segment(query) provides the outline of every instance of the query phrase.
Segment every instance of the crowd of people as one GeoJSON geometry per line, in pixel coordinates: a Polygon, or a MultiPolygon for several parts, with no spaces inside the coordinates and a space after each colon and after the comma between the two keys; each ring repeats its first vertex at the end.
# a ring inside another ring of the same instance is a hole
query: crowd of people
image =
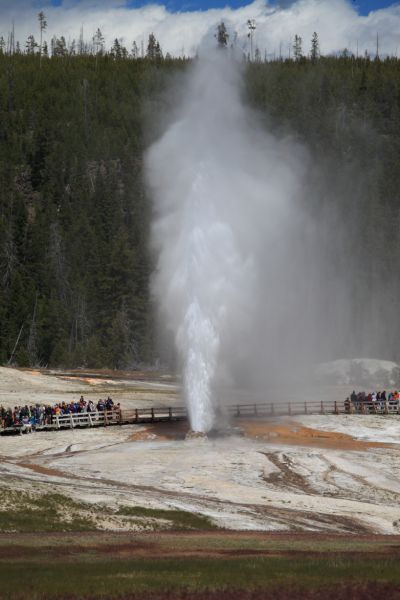
{"type": "Polygon", "coordinates": [[[34,428],[38,426],[49,425],[53,423],[54,417],[58,416],[82,413],[94,413],[115,410],[120,410],[120,404],[115,405],[111,397],[104,399],[99,399],[97,403],[90,400],[86,401],[82,395],[78,401],[56,403],[52,405],[37,404],[33,405],[17,406],[13,408],[6,408],[0,405],[0,428],[19,427],[25,425],[30,426],[34,428]]]}
{"type": "Polygon", "coordinates": [[[399,392],[395,391],[387,393],[386,391],[380,391],[367,393],[363,391],[356,393],[354,389],[350,397],[351,402],[355,403],[376,402],[398,402],[399,398],[399,392]]]}
{"type": "Polygon", "coordinates": [[[363,391],[357,392],[353,390],[350,397],[346,398],[345,405],[346,412],[351,412],[354,410],[360,410],[363,412],[392,412],[400,409],[400,400],[399,402],[400,395],[398,391],[385,392],[387,391],[376,391],[367,393],[363,391]]]}

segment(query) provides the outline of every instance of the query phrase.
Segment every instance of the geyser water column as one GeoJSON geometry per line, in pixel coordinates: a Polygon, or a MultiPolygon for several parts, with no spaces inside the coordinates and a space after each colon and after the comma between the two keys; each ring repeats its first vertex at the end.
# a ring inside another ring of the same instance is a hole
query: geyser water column
{"type": "Polygon", "coordinates": [[[292,166],[282,159],[283,150],[278,142],[261,131],[256,119],[243,106],[240,96],[240,68],[227,51],[216,50],[193,62],[179,92],[182,99],[176,118],[163,135],[149,150],[146,159],[147,180],[154,200],[153,243],[158,253],[158,263],[153,279],[153,291],[158,301],[163,321],[174,334],[182,369],[184,394],[193,431],[208,432],[214,426],[216,405],[215,382],[223,364],[225,371],[230,365],[230,358],[251,348],[251,332],[260,296],[257,284],[259,277],[257,257],[264,254],[273,243],[273,234],[279,227],[296,184],[292,166]]]}
{"type": "Polygon", "coordinates": [[[198,162],[192,175],[193,183],[188,192],[180,238],[178,242],[178,251],[181,256],[180,264],[171,281],[171,291],[179,305],[183,301],[181,320],[177,328],[176,342],[183,364],[183,378],[184,392],[189,411],[192,430],[207,432],[212,428],[214,419],[214,408],[211,389],[216,369],[223,320],[224,302],[223,290],[228,282],[223,280],[229,275],[229,264],[225,264],[227,257],[221,250],[220,244],[231,237],[231,231],[226,224],[219,222],[215,209],[215,199],[210,180],[213,165],[206,162],[198,162]]]}

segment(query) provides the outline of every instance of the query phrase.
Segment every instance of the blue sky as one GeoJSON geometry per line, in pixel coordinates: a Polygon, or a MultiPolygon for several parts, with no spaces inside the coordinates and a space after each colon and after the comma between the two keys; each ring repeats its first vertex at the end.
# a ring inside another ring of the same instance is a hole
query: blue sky
{"type": "Polygon", "coordinates": [[[390,6],[396,4],[395,2],[387,0],[357,0],[359,1],[354,3],[358,8],[360,14],[367,15],[371,11],[377,10],[381,8],[385,8],[390,6]]]}
{"type": "MultiPolygon", "coordinates": [[[[127,3],[133,7],[137,7],[152,3],[164,4],[171,10],[175,11],[184,10],[206,10],[210,8],[221,8],[228,6],[235,8],[248,4],[247,0],[147,0],[133,0],[127,3]]],[[[353,6],[357,8],[360,15],[367,15],[372,11],[391,6],[398,3],[391,0],[349,0],[353,6]]],[[[290,4],[290,0],[270,0],[270,4],[279,4],[286,5],[290,4]]],[[[51,5],[58,6],[62,4],[62,0],[51,0],[51,5]]],[[[99,1],[100,4],[107,5],[107,0],[99,1]]],[[[125,4],[124,0],[121,0],[121,4],[125,4]]],[[[80,0],[77,0],[78,5],[80,0]]]]}

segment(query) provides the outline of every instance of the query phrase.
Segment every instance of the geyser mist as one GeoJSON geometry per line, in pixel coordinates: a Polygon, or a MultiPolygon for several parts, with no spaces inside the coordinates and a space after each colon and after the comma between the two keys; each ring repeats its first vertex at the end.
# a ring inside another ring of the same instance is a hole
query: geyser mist
{"type": "Polygon", "coordinates": [[[177,112],[179,116],[149,150],[146,161],[148,183],[154,200],[153,243],[158,253],[158,264],[153,280],[153,291],[159,303],[162,319],[174,336],[183,376],[183,390],[193,430],[207,432],[214,426],[220,383],[233,378],[243,365],[252,362],[260,366],[278,351],[279,330],[293,302],[288,296],[289,281],[295,285],[296,269],[292,266],[286,242],[294,223],[293,211],[294,199],[301,194],[304,169],[303,154],[291,140],[279,140],[264,130],[258,119],[242,102],[241,67],[225,50],[205,54],[193,63],[180,89],[181,104],[177,112]]]}

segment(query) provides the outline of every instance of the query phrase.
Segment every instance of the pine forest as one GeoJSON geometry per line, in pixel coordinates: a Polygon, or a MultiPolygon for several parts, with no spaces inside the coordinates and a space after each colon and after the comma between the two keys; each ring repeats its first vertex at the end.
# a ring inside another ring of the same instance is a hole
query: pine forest
{"type": "MultiPolygon", "coordinates": [[[[174,101],[168,93],[171,82],[195,60],[166,57],[154,37],[142,57],[137,48],[129,52],[116,41],[109,53],[103,50],[101,36],[96,42],[102,51],[66,50],[65,40],[53,40],[51,50],[38,51],[35,39],[28,41],[24,50],[9,52],[3,40],[0,47],[0,363],[22,366],[131,368],[140,365],[155,365],[160,358],[150,284],[154,260],[148,240],[152,208],[144,183],[143,160],[147,147],[159,134],[163,114],[174,101]]],[[[387,314],[378,337],[386,341],[388,358],[400,360],[400,283],[400,168],[400,62],[394,58],[355,57],[346,52],[334,57],[320,57],[315,38],[309,55],[304,57],[298,47],[292,58],[262,61],[260,55],[245,63],[244,100],[261,114],[264,126],[304,144],[318,168],[309,185],[317,189],[322,177],[330,193],[312,194],[307,210],[318,215],[332,214],[332,230],[336,219],[345,224],[340,236],[330,235],[323,250],[332,256],[331,269],[341,269],[342,253],[336,251],[338,246],[345,250],[349,286],[352,290],[354,319],[372,320],[381,309],[387,314]],[[384,309],[369,290],[381,290],[385,297],[384,309]]],[[[363,346],[363,327],[359,327],[359,339],[346,341],[352,350],[363,346]]]]}

